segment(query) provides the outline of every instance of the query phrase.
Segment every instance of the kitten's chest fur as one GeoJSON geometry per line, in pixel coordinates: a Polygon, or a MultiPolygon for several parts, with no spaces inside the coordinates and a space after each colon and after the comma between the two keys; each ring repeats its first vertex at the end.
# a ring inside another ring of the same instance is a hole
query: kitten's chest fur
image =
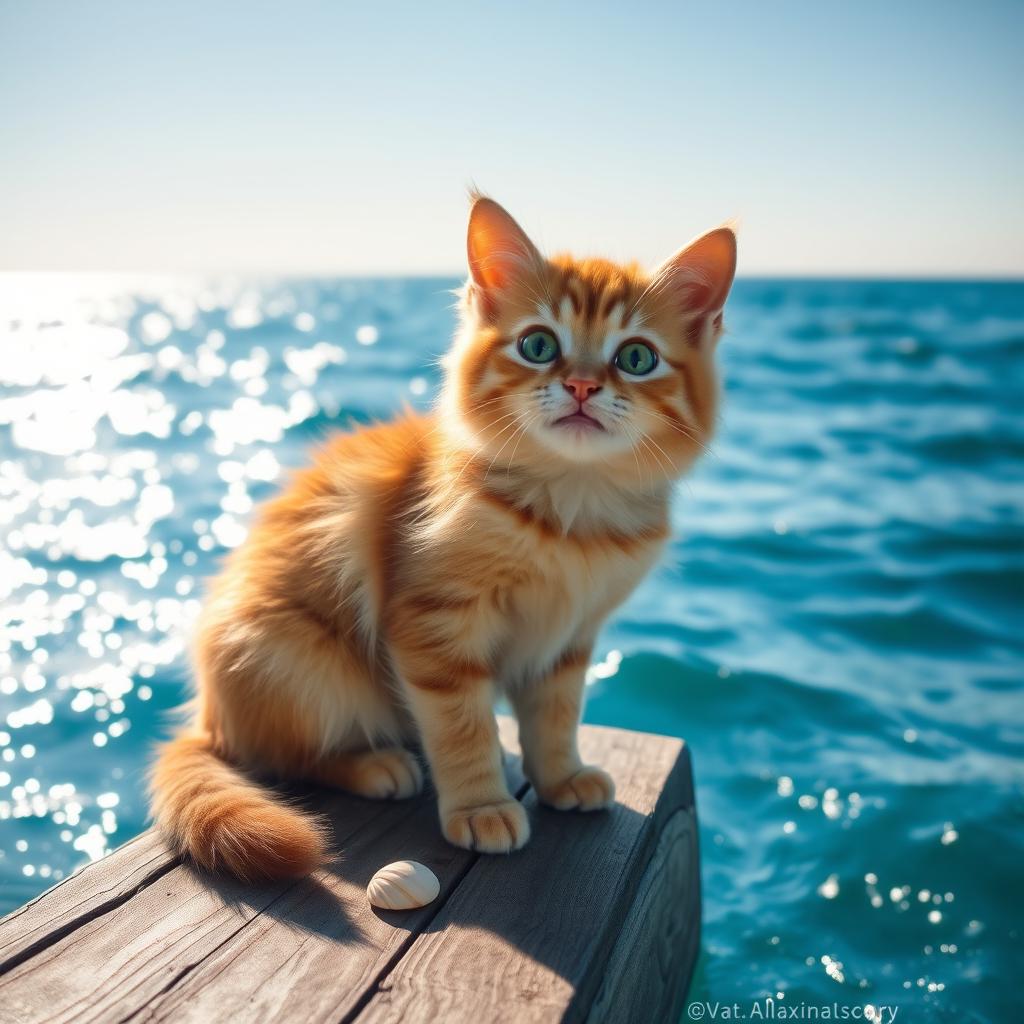
{"type": "Polygon", "coordinates": [[[495,674],[502,685],[514,685],[542,673],[568,651],[588,648],[606,617],[628,596],[656,562],[667,534],[667,497],[659,495],[644,501],[630,501],[613,487],[605,487],[567,477],[544,484],[517,483],[516,490],[495,488],[479,495],[475,531],[492,576],[492,604],[504,618],[502,641],[495,657],[495,674]]]}
{"type": "Polygon", "coordinates": [[[656,558],[657,550],[649,550],[643,559],[602,555],[589,557],[565,545],[566,551],[538,551],[536,561],[521,563],[517,580],[497,593],[498,603],[506,611],[506,628],[495,668],[499,680],[507,686],[542,673],[568,651],[589,646],[604,619],[624,600],[646,573],[656,558]]]}

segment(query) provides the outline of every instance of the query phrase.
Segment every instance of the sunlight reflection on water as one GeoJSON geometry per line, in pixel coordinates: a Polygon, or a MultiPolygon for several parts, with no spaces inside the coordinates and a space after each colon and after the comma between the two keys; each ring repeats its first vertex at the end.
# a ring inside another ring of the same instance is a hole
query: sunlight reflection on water
{"type": "MultiPolygon", "coordinates": [[[[980,1006],[993,1021],[1013,1003],[1011,951],[1019,945],[1022,714],[1019,609],[1024,433],[1019,407],[1024,347],[1024,290],[1022,286],[741,281],[730,307],[730,333],[722,348],[728,393],[714,452],[681,488],[672,555],[607,628],[588,674],[589,720],[685,736],[694,751],[702,827],[706,949],[693,997],[728,1000],[769,991],[788,1001],[830,1001],[834,995],[922,1008],[944,1020],[980,1006]]],[[[430,403],[452,324],[450,281],[226,281],[0,276],[0,831],[0,876],[8,909],[136,833],[145,824],[144,769],[150,747],[187,695],[186,646],[206,577],[244,536],[253,507],[332,429],[430,403]]]]}

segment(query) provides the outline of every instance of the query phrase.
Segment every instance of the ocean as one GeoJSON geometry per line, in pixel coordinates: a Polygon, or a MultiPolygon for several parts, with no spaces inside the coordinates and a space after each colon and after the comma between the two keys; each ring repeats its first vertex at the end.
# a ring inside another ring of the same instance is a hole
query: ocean
{"type": "MultiPolygon", "coordinates": [[[[769,996],[780,1006],[896,1007],[906,1022],[1019,1020],[1024,900],[1024,670],[1024,283],[740,280],[727,309],[721,422],[711,452],[678,489],[671,553],[603,631],[591,670],[586,721],[683,736],[693,751],[701,829],[705,930],[691,1001],[740,1007],[769,996]]],[[[244,535],[251,510],[329,432],[432,402],[453,320],[451,280],[193,280],[8,275],[0,285],[0,910],[9,911],[146,826],[144,773],[151,748],[190,691],[184,643],[207,577],[244,535]]]]}

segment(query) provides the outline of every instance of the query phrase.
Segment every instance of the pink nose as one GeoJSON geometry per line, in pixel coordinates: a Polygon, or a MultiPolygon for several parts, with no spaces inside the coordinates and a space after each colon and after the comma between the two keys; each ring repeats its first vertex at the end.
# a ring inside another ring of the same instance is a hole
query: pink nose
{"type": "Polygon", "coordinates": [[[601,390],[601,385],[596,381],[588,379],[571,378],[563,381],[563,385],[567,392],[571,393],[580,403],[584,402],[592,395],[601,390]]]}

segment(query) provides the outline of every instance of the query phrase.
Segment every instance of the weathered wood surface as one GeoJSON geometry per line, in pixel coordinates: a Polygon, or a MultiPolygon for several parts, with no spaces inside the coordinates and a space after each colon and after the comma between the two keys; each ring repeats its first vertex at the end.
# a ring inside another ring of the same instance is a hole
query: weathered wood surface
{"type": "Polygon", "coordinates": [[[432,794],[410,802],[378,803],[322,791],[309,795],[309,805],[329,816],[340,856],[324,870],[302,881],[256,886],[198,874],[168,851],[157,833],[149,832],[70,878],[0,923],[0,1022],[275,1021],[375,1022],[410,1021],[552,1021],[659,1022],[677,1019],[698,947],[700,909],[696,823],[688,750],[676,739],[584,726],[580,740],[585,758],[606,768],[617,781],[617,805],[605,814],[560,813],[540,806],[519,770],[513,725],[502,722],[511,785],[529,810],[534,835],[525,849],[507,857],[485,857],[450,847],[440,836],[432,794]],[[369,907],[364,887],[380,865],[407,857],[431,866],[441,881],[440,897],[417,911],[385,912],[369,907]]]}

